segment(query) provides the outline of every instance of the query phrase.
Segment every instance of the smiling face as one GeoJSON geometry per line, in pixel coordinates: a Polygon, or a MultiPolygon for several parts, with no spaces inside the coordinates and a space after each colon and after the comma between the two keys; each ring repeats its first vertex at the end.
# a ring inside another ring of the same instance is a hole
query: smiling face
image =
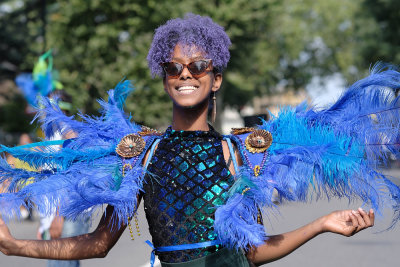
{"type": "MultiPolygon", "coordinates": [[[[163,81],[165,90],[168,94],[176,107],[187,108],[192,108],[200,105],[202,106],[206,105],[208,108],[208,103],[211,92],[216,92],[220,87],[222,80],[222,75],[219,73],[215,74],[212,70],[211,64],[204,75],[195,76],[191,74],[189,70],[185,66],[180,76],[170,76],[166,75],[163,81]]],[[[186,52],[186,48],[178,44],[175,48],[173,52],[171,61],[183,64],[188,64],[194,61],[205,59],[202,52],[193,47],[190,49],[196,49],[195,52],[190,53],[189,57],[186,52]]]]}

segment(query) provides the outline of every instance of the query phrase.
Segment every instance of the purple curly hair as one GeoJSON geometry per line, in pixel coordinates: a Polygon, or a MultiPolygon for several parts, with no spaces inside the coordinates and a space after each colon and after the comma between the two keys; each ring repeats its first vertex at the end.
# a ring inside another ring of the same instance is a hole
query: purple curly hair
{"type": "MultiPolygon", "coordinates": [[[[199,48],[204,52],[206,57],[211,59],[213,63],[213,67],[220,73],[226,67],[230,57],[229,48],[231,41],[225,32],[223,27],[213,22],[211,18],[189,13],[182,18],[177,18],[169,20],[163,25],[157,28],[147,57],[148,64],[153,77],[157,76],[164,77],[164,72],[160,64],[161,63],[170,61],[175,47],[179,43],[189,47],[195,46],[199,48]]],[[[186,49],[189,54],[196,51],[186,49]]]]}

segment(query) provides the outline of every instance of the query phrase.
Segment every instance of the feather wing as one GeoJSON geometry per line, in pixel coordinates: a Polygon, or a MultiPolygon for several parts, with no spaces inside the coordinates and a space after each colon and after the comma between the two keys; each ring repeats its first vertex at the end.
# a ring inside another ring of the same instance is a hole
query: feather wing
{"type": "MultiPolygon", "coordinates": [[[[137,196],[142,187],[141,180],[143,176],[143,170],[140,163],[144,153],[130,160],[132,167],[122,178],[122,160],[115,152],[116,146],[125,135],[140,132],[142,127],[131,121],[131,117],[126,116],[123,110],[123,106],[127,96],[134,88],[129,81],[122,80],[115,89],[108,92],[109,97],[108,101],[100,100],[101,108],[101,116],[95,117],[79,114],[80,121],[65,115],[55,103],[46,98],[41,99],[41,107],[36,116],[41,123],[47,137],[51,137],[57,130],[63,134],[73,131],[78,137],[63,142],[62,148],[49,145],[45,142],[39,143],[39,147],[24,147],[8,148],[2,145],[1,149],[37,168],[36,172],[12,168],[3,161],[0,166],[0,181],[8,183],[8,192],[0,195],[0,211],[6,219],[19,214],[19,205],[36,206],[40,212],[45,214],[59,209],[61,214],[69,218],[75,219],[93,212],[93,207],[109,204],[115,206],[114,215],[120,218],[119,222],[127,222],[128,217],[133,214],[137,206],[137,196]],[[26,184],[23,188],[19,188],[19,184],[26,184]],[[27,183],[28,179],[32,183],[27,183]]],[[[144,152],[152,141],[150,135],[144,152]]]]}
{"type": "MultiPolygon", "coordinates": [[[[256,221],[257,207],[276,207],[272,202],[273,189],[277,190],[281,198],[291,201],[306,201],[311,198],[330,197],[344,197],[350,200],[359,199],[370,205],[379,213],[389,206],[393,211],[393,225],[399,220],[400,188],[381,173],[380,167],[387,165],[390,151],[399,158],[400,109],[399,100],[392,92],[400,88],[400,73],[391,68],[382,71],[382,66],[376,66],[370,76],[353,84],[332,107],[318,111],[304,104],[294,108],[283,108],[277,117],[270,121],[264,123],[259,127],[272,133],[273,141],[267,152],[268,158],[259,175],[255,176],[251,163],[243,166],[236,183],[240,185],[232,187],[232,193],[226,204],[217,209],[215,226],[221,241],[232,247],[248,248],[262,244],[266,238],[264,230],[258,226],[256,221]],[[247,232],[250,228],[254,230],[250,236],[247,232]]],[[[238,137],[232,135],[244,159],[248,152],[238,137]]]]}

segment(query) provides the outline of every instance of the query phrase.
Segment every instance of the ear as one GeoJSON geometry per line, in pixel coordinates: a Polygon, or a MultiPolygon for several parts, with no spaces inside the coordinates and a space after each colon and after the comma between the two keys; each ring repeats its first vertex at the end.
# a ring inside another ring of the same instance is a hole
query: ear
{"type": "Polygon", "coordinates": [[[214,75],[214,80],[213,84],[212,89],[213,92],[217,92],[219,90],[222,83],[223,77],[222,79],[222,75],[221,73],[217,73],[215,74],[214,75]]]}

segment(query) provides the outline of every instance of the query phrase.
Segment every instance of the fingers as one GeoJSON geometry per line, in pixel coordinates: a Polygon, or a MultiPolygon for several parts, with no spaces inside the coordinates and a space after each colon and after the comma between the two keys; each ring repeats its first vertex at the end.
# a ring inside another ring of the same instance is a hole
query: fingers
{"type": "Polygon", "coordinates": [[[370,209],[369,211],[369,215],[368,213],[371,222],[371,226],[375,225],[374,224],[375,217],[375,213],[374,213],[373,209],[370,209]]]}
{"type": "Polygon", "coordinates": [[[362,217],[363,218],[366,225],[366,227],[370,227],[374,225],[374,218],[375,216],[373,211],[371,208],[368,214],[361,208],[358,209],[358,210],[360,213],[362,217]]]}
{"type": "Polygon", "coordinates": [[[355,232],[357,232],[367,228],[373,226],[374,224],[375,215],[372,209],[367,213],[361,208],[360,207],[357,211],[353,210],[351,212],[350,217],[354,226],[356,227],[355,232]]]}
{"type": "Polygon", "coordinates": [[[358,220],[355,214],[356,212],[353,210],[352,210],[349,215],[351,220],[353,229],[354,229],[351,234],[352,236],[356,231],[357,233],[358,225],[358,220]]]}
{"type": "Polygon", "coordinates": [[[356,212],[355,217],[356,215],[356,219],[357,217],[359,227],[364,228],[366,228],[367,225],[369,220],[369,217],[363,209],[359,208],[356,212]]]}

